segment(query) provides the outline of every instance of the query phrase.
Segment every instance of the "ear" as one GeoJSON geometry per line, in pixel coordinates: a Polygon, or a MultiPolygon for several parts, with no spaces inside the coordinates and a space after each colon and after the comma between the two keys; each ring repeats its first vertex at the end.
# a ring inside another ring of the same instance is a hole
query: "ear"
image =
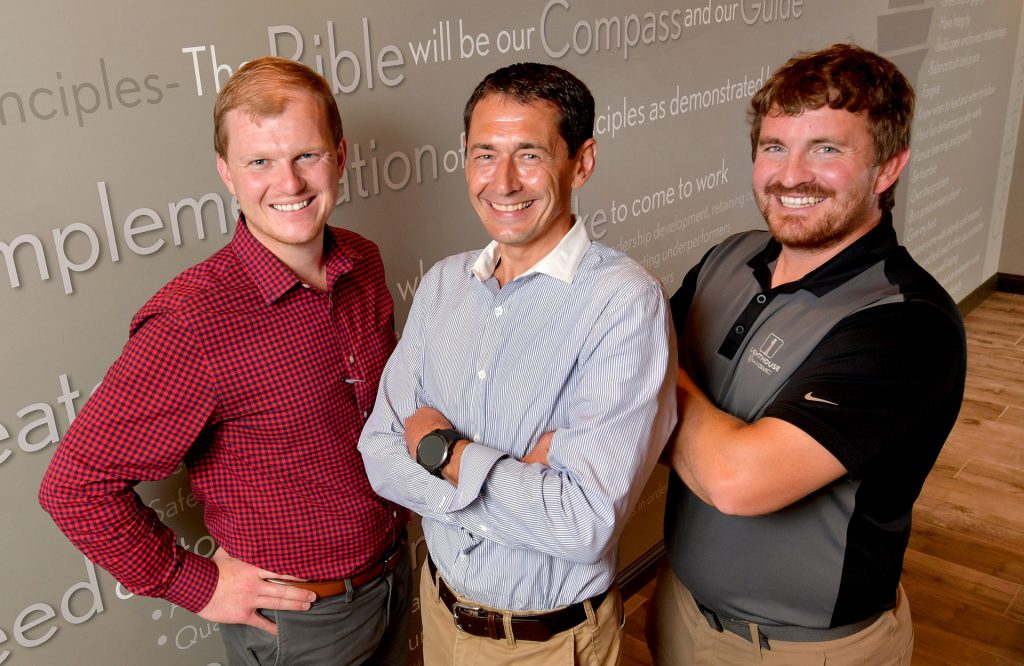
{"type": "Polygon", "coordinates": [[[593,173],[596,163],[596,140],[590,137],[579,149],[576,158],[576,171],[572,185],[573,188],[579,188],[583,186],[593,173]]]}
{"type": "Polygon", "coordinates": [[[337,153],[338,175],[339,183],[345,174],[345,168],[347,160],[347,141],[343,136],[337,147],[337,153]]]}
{"type": "Polygon", "coordinates": [[[235,190],[229,169],[224,158],[217,154],[216,161],[217,169],[221,179],[227,188],[230,194],[236,195],[235,190]]]}
{"type": "Polygon", "coordinates": [[[873,193],[877,195],[888,189],[892,184],[896,182],[909,159],[910,152],[909,148],[902,151],[880,165],[873,190],[873,193]]]}

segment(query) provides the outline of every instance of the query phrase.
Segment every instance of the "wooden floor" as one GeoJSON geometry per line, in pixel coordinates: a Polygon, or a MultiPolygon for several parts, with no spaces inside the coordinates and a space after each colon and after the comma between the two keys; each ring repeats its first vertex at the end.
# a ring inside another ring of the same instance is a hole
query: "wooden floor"
{"type": "MultiPolygon", "coordinates": [[[[914,511],[914,525],[902,580],[910,600],[915,629],[914,666],[978,665],[991,666],[1024,665],[1024,296],[996,292],[966,317],[969,363],[965,398],[957,423],[925,485],[914,511]]],[[[643,636],[646,606],[653,585],[649,585],[626,601],[627,619],[623,665],[640,666],[652,664],[643,636]]]]}

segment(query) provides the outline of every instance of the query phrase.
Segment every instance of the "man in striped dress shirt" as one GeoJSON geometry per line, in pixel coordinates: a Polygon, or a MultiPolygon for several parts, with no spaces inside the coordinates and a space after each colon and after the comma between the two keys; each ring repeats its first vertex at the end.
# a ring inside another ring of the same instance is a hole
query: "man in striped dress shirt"
{"type": "Polygon", "coordinates": [[[430,557],[420,582],[426,664],[571,664],[597,656],[599,663],[617,664],[622,620],[621,598],[614,583],[619,535],[674,424],[674,343],[666,301],[659,282],[624,254],[589,240],[585,226],[571,215],[571,195],[589,179],[595,165],[594,100],[583,82],[555,66],[526,63],[503,68],[483,79],[464,109],[469,197],[492,241],[485,249],[451,256],[435,265],[422,280],[397,350],[384,370],[374,410],[359,443],[375,491],[421,514],[430,557]]]}

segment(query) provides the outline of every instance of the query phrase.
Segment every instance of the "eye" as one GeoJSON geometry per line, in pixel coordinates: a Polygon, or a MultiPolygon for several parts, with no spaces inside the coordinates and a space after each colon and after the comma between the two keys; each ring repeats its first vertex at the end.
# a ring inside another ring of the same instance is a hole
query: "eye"
{"type": "Polygon", "coordinates": [[[307,152],[300,155],[300,159],[308,161],[319,157],[318,153],[307,152]]]}
{"type": "Polygon", "coordinates": [[[760,146],[760,151],[766,153],[778,153],[783,151],[783,147],[779,145],[775,144],[768,144],[760,146]]]}
{"type": "Polygon", "coordinates": [[[249,166],[256,168],[264,168],[267,164],[267,160],[262,158],[258,159],[254,159],[249,162],[249,166]]]}

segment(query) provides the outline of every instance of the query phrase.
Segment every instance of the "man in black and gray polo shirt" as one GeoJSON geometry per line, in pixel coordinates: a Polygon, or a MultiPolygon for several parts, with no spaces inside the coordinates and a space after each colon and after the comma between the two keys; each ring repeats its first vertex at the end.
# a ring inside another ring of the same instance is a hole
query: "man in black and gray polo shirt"
{"type": "Polygon", "coordinates": [[[893,63],[853,45],[835,45],[819,52],[799,55],[784,65],[752,99],[753,188],[769,229],[735,235],[710,251],[688,275],[672,301],[680,349],[679,397],[681,424],[672,451],[665,534],[670,566],[662,573],[647,630],[657,664],[909,664],[914,639],[909,610],[899,579],[910,530],[912,506],[956,418],[964,387],[966,354],[962,320],[949,294],[898,245],[891,218],[896,182],[908,159],[915,93],[893,63]]]}

